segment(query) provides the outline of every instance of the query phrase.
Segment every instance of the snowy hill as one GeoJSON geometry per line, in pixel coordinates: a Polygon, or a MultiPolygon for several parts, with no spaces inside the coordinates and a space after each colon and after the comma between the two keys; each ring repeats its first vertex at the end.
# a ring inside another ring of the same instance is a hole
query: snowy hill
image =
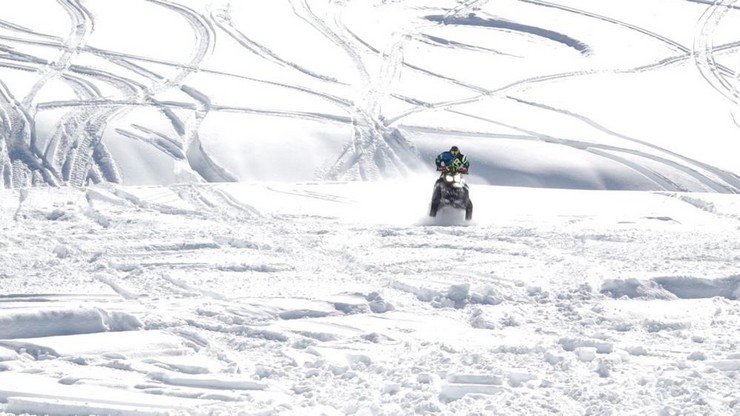
{"type": "Polygon", "coordinates": [[[384,1],[318,2],[303,0],[243,2],[224,0],[128,0],[29,0],[4,10],[0,25],[1,176],[4,188],[43,183],[79,185],[106,182],[134,185],[236,181],[292,181],[397,178],[428,171],[433,155],[455,143],[474,161],[471,183],[593,189],[739,192],[737,127],[732,118],[737,109],[738,38],[735,30],[740,14],[730,0],[711,5],[698,1],[661,1],[595,2],[587,1],[384,1]]]}
{"type": "Polygon", "coordinates": [[[553,415],[739,415],[737,380],[740,375],[740,195],[738,73],[740,12],[734,0],[508,1],[125,0],[23,0],[1,10],[0,31],[0,415],[553,415]],[[472,222],[453,210],[428,217],[436,153],[457,144],[471,160],[470,190],[475,208],[472,222]]]}

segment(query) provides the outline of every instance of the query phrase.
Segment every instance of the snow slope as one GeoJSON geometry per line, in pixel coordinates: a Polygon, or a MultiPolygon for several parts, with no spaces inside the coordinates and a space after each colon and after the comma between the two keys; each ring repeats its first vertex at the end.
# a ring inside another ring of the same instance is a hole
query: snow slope
{"type": "Polygon", "coordinates": [[[0,126],[0,181],[5,189],[43,183],[80,185],[107,182],[135,185],[245,181],[373,180],[382,177],[400,178],[428,171],[431,158],[456,143],[475,163],[471,183],[585,189],[650,190],[739,193],[737,128],[739,49],[736,29],[740,18],[735,1],[633,0],[616,2],[516,0],[356,1],[267,0],[244,2],[224,0],[27,0],[4,10],[0,25],[0,126]]]}
{"type": "Polygon", "coordinates": [[[212,414],[345,415],[697,414],[730,415],[738,414],[737,378],[740,367],[737,328],[740,311],[740,199],[733,195],[695,193],[559,190],[474,186],[475,220],[466,224],[460,212],[446,212],[434,220],[425,215],[432,183],[425,179],[390,182],[333,182],[184,185],[145,187],[38,188],[1,192],[0,355],[0,409],[10,414],[212,414]]]}

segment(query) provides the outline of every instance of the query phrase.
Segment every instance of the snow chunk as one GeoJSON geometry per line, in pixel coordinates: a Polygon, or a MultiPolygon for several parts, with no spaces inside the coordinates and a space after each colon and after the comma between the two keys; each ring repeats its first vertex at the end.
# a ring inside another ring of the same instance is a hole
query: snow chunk
{"type": "Polygon", "coordinates": [[[606,378],[610,376],[611,372],[611,364],[609,361],[602,359],[601,361],[600,359],[597,365],[596,372],[601,378],[606,378]]]}
{"type": "Polygon", "coordinates": [[[70,385],[59,383],[57,379],[35,374],[14,373],[12,377],[0,377],[0,402],[7,402],[10,406],[10,400],[24,399],[17,402],[14,413],[21,414],[27,412],[34,414],[68,415],[73,414],[86,415],[90,414],[109,415],[140,415],[137,413],[117,413],[112,409],[131,411],[135,408],[141,410],[155,409],[174,413],[206,403],[204,400],[148,394],[136,391],[126,391],[121,389],[92,385],[70,385]],[[56,413],[53,408],[45,407],[45,403],[78,404],[79,408],[70,407],[63,413],[56,413]],[[102,409],[98,411],[91,410],[88,406],[100,406],[110,410],[102,409]],[[130,406],[133,408],[121,408],[121,406],[130,406]]]}
{"type": "Polygon", "coordinates": [[[496,292],[494,288],[489,286],[475,287],[468,283],[461,283],[449,281],[433,280],[408,278],[393,280],[392,287],[399,290],[413,294],[421,301],[425,302],[429,302],[436,307],[447,307],[462,308],[469,304],[474,304],[497,305],[503,301],[502,297],[496,292]]]}
{"type": "Polygon", "coordinates": [[[643,325],[648,332],[652,333],[664,331],[675,331],[680,330],[687,329],[691,327],[690,323],[686,322],[667,322],[651,319],[647,319],[643,321],[643,325]]]}
{"type": "Polygon", "coordinates": [[[119,404],[101,403],[89,400],[80,401],[23,397],[9,397],[6,410],[10,413],[19,414],[40,414],[52,416],[83,415],[141,416],[165,416],[171,413],[163,409],[159,409],[140,406],[119,404]]]}
{"type": "Polygon", "coordinates": [[[654,279],[659,285],[679,298],[686,299],[694,299],[703,298],[722,297],[733,300],[740,299],[740,275],[716,279],[709,279],[690,277],[663,277],[654,279]]]}
{"type": "Polygon", "coordinates": [[[53,252],[58,258],[63,259],[69,257],[72,252],[72,250],[68,247],[64,245],[59,244],[54,247],[53,252]]]}
{"type": "Polygon", "coordinates": [[[595,347],[576,347],[574,352],[579,360],[583,362],[591,362],[596,358],[597,350],[595,347]]]}
{"type": "Polygon", "coordinates": [[[18,354],[14,351],[0,346],[0,362],[17,360],[19,358],[18,354]]]}
{"type": "Polygon", "coordinates": [[[736,371],[740,371],[740,359],[735,359],[731,360],[723,360],[717,361],[707,362],[707,364],[719,370],[727,372],[736,371]]]}
{"type": "Polygon", "coordinates": [[[675,299],[673,295],[661,287],[655,281],[641,281],[637,279],[609,279],[602,283],[601,293],[616,299],[623,297],[634,298],[661,299],[675,299]]]}
{"type": "Polygon", "coordinates": [[[602,354],[608,354],[613,352],[613,344],[609,342],[591,340],[568,338],[561,338],[558,342],[563,348],[564,350],[573,352],[578,348],[589,347],[595,349],[597,353],[602,354]]]}
{"type": "Polygon", "coordinates": [[[648,352],[644,346],[635,346],[633,347],[629,347],[626,349],[629,354],[635,356],[644,356],[648,355],[648,352]]]}
{"type": "Polygon", "coordinates": [[[442,386],[438,397],[441,402],[448,403],[462,398],[468,394],[475,394],[494,395],[504,391],[503,387],[492,385],[462,384],[447,384],[442,386]]]}
{"type": "Polygon", "coordinates": [[[46,218],[51,221],[72,221],[77,219],[77,213],[58,208],[46,215],[46,218]]]}
{"type": "Polygon", "coordinates": [[[446,379],[448,383],[457,384],[469,384],[492,385],[503,385],[503,377],[499,375],[483,375],[461,374],[449,374],[446,379]]]}
{"type": "Polygon", "coordinates": [[[77,334],[73,336],[56,336],[27,339],[19,339],[2,342],[7,346],[20,350],[34,351],[38,354],[49,354],[61,356],[102,355],[114,358],[123,358],[146,357],[166,355],[180,355],[191,350],[186,349],[178,337],[164,332],[156,331],[131,331],[127,332],[109,332],[85,334],[77,334]]]}
{"type": "Polygon", "coordinates": [[[266,390],[268,385],[254,381],[239,379],[233,376],[227,375],[215,375],[211,374],[197,375],[186,375],[170,374],[162,372],[148,374],[150,378],[166,384],[177,386],[193,387],[213,389],[238,390],[266,390]]]}
{"type": "Polygon", "coordinates": [[[626,297],[631,298],[664,299],[693,299],[719,297],[730,299],[738,299],[740,292],[740,276],[732,276],[724,278],[712,279],[679,276],[657,277],[648,281],[643,281],[636,279],[612,279],[604,281],[600,292],[614,298],[626,297]]]}
{"type": "Polygon", "coordinates": [[[77,309],[37,310],[13,310],[0,312],[0,339],[27,338],[94,333],[109,331],[118,331],[138,329],[142,326],[141,322],[133,316],[122,312],[108,313],[99,309],[87,308],[77,309]]]}

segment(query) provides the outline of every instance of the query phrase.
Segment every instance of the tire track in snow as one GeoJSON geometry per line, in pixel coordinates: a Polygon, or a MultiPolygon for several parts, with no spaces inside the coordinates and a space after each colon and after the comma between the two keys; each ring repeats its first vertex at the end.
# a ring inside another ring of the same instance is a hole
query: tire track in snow
{"type": "Polygon", "coordinates": [[[13,184],[12,177],[13,169],[9,151],[10,141],[12,137],[10,116],[6,108],[8,107],[7,100],[8,91],[6,86],[0,79],[0,97],[3,101],[0,101],[0,149],[0,185],[3,188],[12,188],[13,184]]]}
{"type": "MultiPolygon", "coordinates": [[[[476,102],[489,96],[502,94],[509,90],[533,84],[559,80],[591,74],[602,73],[626,73],[643,72],[683,61],[692,57],[691,50],[677,42],[658,34],[634,25],[604,16],[574,8],[537,0],[523,0],[524,2],[557,9],[604,21],[636,31],[666,44],[669,48],[681,52],[682,55],[665,59],[660,62],[626,70],[578,71],[556,74],[552,74],[520,80],[506,86],[491,91],[478,88],[480,95],[465,99],[448,102],[434,104],[409,110],[387,120],[386,124],[390,125],[410,115],[423,111],[456,105],[476,102]]],[[[723,49],[733,48],[737,46],[737,41],[721,47],[723,49]]],[[[733,73],[725,68],[719,68],[723,71],[731,74],[733,73]]],[[[457,83],[456,84],[466,88],[465,83],[457,83]]],[[[419,70],[424,70],[420,68],[413,68],[419,70]]]]}
{"type": "MultiPolygon", "coordinates": [[[[172,9],[186,18],[196,34],[196,45],[189,66],[180,69],[174,77],[167,79],[149,77],[154,79],[154,84],[149,86],[139,85],[125,96],[135,99],[139,102],[149,102],[158,108],[162,107],[151,97],[156,93],[170,88],[178,83],[196,69],[211,47],[212,42],[209,28],[198,19],[196,14],[183,6],[175,5],[165,1],[148,0],[160,6],[172,9]]],[[[109,111],[101,111],[100,116],[105,119],[106,124],[111,122],[114,118],[122,116],[131,108],[127,106],[109,111]]],[[[145,75],[143,68],[131,65],[125,60],[118,58],[110,61],[139,75],[145,75]]],[[[101,126],[96,132],[94,148],[100,146],[104,136],[105,126],[101,126]]],[[[87,172],[84,166],[77,165],[78,175],[87,172]]],[[[126,136],[131,137],[128,133],[122,132],[126,136]]],[[[152,139],[154,143],[159,143],[156,139],[152,139]]],[[[95,154],[94,150],[91,155],[95,154]]]]}
{"type": "MultiPolygon", "coordinates": [[[[664,158],[660,158],[661,163],[668,165],[692,177],[715,191],[735,193],[740,189],[737,177],[714,167],[686,158],[656,146],[651,146],[657,150],[670,154],[710,172],[726,183],[721,183],[702,174],[690,167],[679,164],[664,158]]],[[[683,61],[693,56],[688,49],[676,42],[642,28],[612,19],[575,9],[538,1],[524,1],[548,7],[553,7],[592,17],[632,29],[661,41],[676,50],[684,53],[683,55],[665,60],[648,66],[619,72],[640,72],[679,61],[683,61]]],[[[425,111],[430,108],[449,108],[455,105],[471,103],[490,95],[504,93],[507,89],[520,86],[524,83],[540,82],[585,75],[583,71],[552,75],[519,81],[496,91],[485,93],[481,96],[449,103],[440,103],[414,108],[388,121],[389,125],[406,116],[419,111],[425,111]]],[[[633,169],[647,176],[653,181],[663,187],[676,187],[671,182],[623,158],[600,151],[591,148],[592,153],[612,159],[633,169]]],[[[715,68],[712,72],[714,79],[722,79],[718,74],[717,65],[713,62],[704,66],[710,68],[715,68]]],[[[635,142],[639,141],[608,131],[611,135],[635,142]]],[[[730,91],[737,96],[738,92],[728,85],[725,85],[723,91],[730,91]]],[[[737,47],[737,43],[722,46],[725,49],[737,47]]],[[[599,128],[592,122],[588,122],[593,126],[599,128]]],[[[704,49],[714,50],[711,46],[704,49]]],[[[707,39],[706,35],[699,39],[707,39]]]]}
{"type": "MultiPolygon", "coordinates": [[[[331,179],[337,179],[349,175],[355,179],[368,180],[379,176],[379,170],[376,164],[378,148],[383,148],[382,141],[382,133],[375,130],[378,126],[373,119],[372,111],[365,108],[355,100],[349,110],[352,118],[353,130],[353,136],[350,142],[340,154],[336,161],[327,171],[324,176],[331,179]]],[[[371,88],[372,79],[360,54],[350,41],[337,32],[343,30],[343,25],[337,23],[336,28],[332,28],[323,20],[315,14],[306,0],[288,0],[296,16],[303,20],[331,42],[340,48],[353,64],[360,81],[358,94],[362,95],[371,88]]]]}
{"type": "Polygon", "coordinates": [[[282,66],[286,66],[313,78],[334,83],[339,83],[336,78],[318,73],[310,70],[296,63],[282,58],[267,47],[251,39],[233,25],[229,10],[224,6],[218,6],[216,12],[211,12],[211,17],[221,29],[225,32],[244,48],[268,61],[282,66]]]}
{"type": "Polygon", "coordinates": [[[189,75],[198,69],[200,65],[207,55],[213,50],[216,40],[216,33],[214,28],[209,20],[194,10],[182,5],[165,0],[146,0],[152,3],[171,9],[186,19],[195,32],[196,38],[196,44],[193,49],[193,53],[188,65],[182,66],[180,71],[176,76],[166,80],[162,85],[149,91],[149,95],[153,95],[160,91],[165,90],[178,85],[189,75]]]}
{"type": "Polygon", "coordinates": [[[298,85],[294,85],[263,79],[248,76],[224,71],[210,69],[203,67],[196,68],[190,65],[159,59],[131,54],[103,50],[95,48],[86,48],[86,51],[103,57],[116,58],[122,58],[129,61],[139,61],[177,68],[187,68],[202,73],[229,77],[247,81],[289,89],[312,95],[324,99],[341,106],[350,106],[351,102],[343,98],[319,91],[298,85]]]}
{"type": "Polygon", "coordinates": [[[714,33],[728,13],[734,6],[737,0],[716,0],[697,21],[697,31],[694,37],[693,54],[695,65],[704,79],[718,92],[736,106],[740,106],[740,80],[738,74],[717,63],[714,54],[716,50],[714,46],[714,33]],[[727,79],[722,75],[727,75],[732,81],[727,79]]]}
{"type": "MultiPolygon", "coordinates": [[[[198,136],[201,123],[210,110],[210,100],[203,94],[185,85],[181,85],[179,89],[194,100],[193,104],[184,104],[166,103],[155,99],[151,94],[145,94],[139,102],[133,103],[135,105],[154,106],[168,119],[180,138],[179,142],[164,135],[151,131],[148,137],[143,137],[130,131],[118,130],[128,137],[143,140],[150,143],[156,148],[174,157],[176,164],[178,159],[186,161],[191,168],[207,181],[234,181],[235,177],[216,164],[206,153],[201,144],[198,136]],[[193,110],[195,115],[195,125],[190,127],[174,112],[172,108],[183,108],[193,110]],[[177,157],[181,152],[183,157],[177,157]]],[[[116,59],[118,64],[156,82],[164,78],[159,75],[124,59],[116,59]]]]}
{"type": "MultiPolygon", "coordinates": [[[[697,51],[699,51],[697,63],[700,59],[705,68],[699,68],[713,73],[709,78],[715,79],[717,68],[724,74],[734,76],[735,72],[725,66],[717,65],[713,58],[709,58],[713,49],[711,42],[711,34],[724,16],[731,8],[735,8],[734,4],[738,0],[717,0],[702,16],[697,24],[698,32],[694,39],[693,51],[679,43],[661,35],[638,26],[604,16],[578,9],[538,0],[523,0],[523,2],[554,8],[606,21],[638,32],[660,41],[678,51],[697,58],[697,51]]],[[[723,81],[719,76],[719,82],[723,81]]],[[[711,84],[713,80],[708,79],[711,84]]]]}
{"type": "Polygon", "coordinates": [[[181,90],[193,99],[196,104],[196,110],[195,114],[196,120],[195,125],[190,129],[185,131],[183,135],[184,136],[187,159],[192,169],[195,171],[208,182],[237,182],[237,177],[229,172],[224,168],[217,164],[207,152],[200,139],[199,132],[200,126],[207,115],[211,110],[211,103],[209,97],[192,88],[182,85],[181,90]]]}
{"type": "Polygon", "coordinates": [[[199,138],[199,130],[203,121],[210,110],[210,101],[207,96],[192,88],[185,85],[181,85],[183,80],[192,73],[199,70],[201,64],[207,55],[213,50],[216,40],[216,31],[209,19],[190,8],[164,0],[147,0],[153,3],[170,9],[185,18],[195,33],[196,43],[190,61],[184,65],[176,64],[180,70],[175,77],[165,79],[154,72],[134,64],[124,59],[115,59],[116,63],[150,79],[154,80],[155,84],[147,89],[142,100],[157,107],[171,123],[180,136],[182,143],[181,147],[185,149],[184,156],[191,168],[198,173],[207,181],[235,181],[236,177],[219,165],[207,154],[199,138]],[[181,120],[167,105],[153,98],[158,92],[170,89],[176,87],[195,100],[195,123],[191,126],[181,120]]]}
{"type": "Polygon", "coordinates": [[[465,17],[446,17],[435,15],[427,16],[426,19],[435,22],[439,22],[449,25],[483,27],[488,27],[500,29],[508,31],[524,33],[560,43],[566,46],[574,49],[584,56],[590,54],[590,47],[584,43],[565,34],[542,28],[508,21],[495,18],[484,19],[472,13],[465,17]]]}
{"type": "MultiPolygon", "coordinates": [[[[453,79],[446,78],[430,72],[429,74],[452,82],[457,85],[478,91],[479,95],[461,99],[434,103],[417,103],[407,100],[411,105],[416,103],[417,107],[404,111],[393,117],[385,118],[385,124],[390,126],[413,114],[425,111],[473,103],[492,96],[503,96],[513,90],[529,88],[536,84],[563,80],[569,78],[603,74],[628,74],[645,72],[666,67],[670,65],[679,64],[692,58],[691,53],[666,58],[656,63],[627,69],[588,71],[576,71],[538,76],[519,80],[493,90],[489,90],[461,83],[453,79]]],[[[740,47],[740,41],[726,44],[715,48],[715,51],[731,50],[740,47]]],[[[424,69],[405,65],[426,73],[424,69]]]]}
{"type": "Polygon", "coordinates": [[[214,187],[185,185],[179,186],[172,186],[172,190],[176,192],[180,198],[191,203],[202,207],[206,210],[218,213],[219,216],[230,217],[236,213],[236,217],[244,219],[260,218],[264,216],[259,210],[252,206],[241,202],[224,190],[214,187]]]}
{"type": "MultiPolygon", "coordinates": [[[[26,34],[47,39],[54,41],[62,42],[64,40],[62,38],[55,36],[38,32],[17,24],[0,19],[0,27],[5,28],[9,30],[26,34]]],[[[5,37],[0,37],[1,38],[5,37]]]]}
{"type": "MultiPolygon", "coordinates": [[[[87,106],[80,112],[64,117],[57,126],[57,138],[61,143],[54,147],[57,154],[57,160],[63,168],[64,178],[74,185],[82,185],[92,177],[104,176],[107,181],[120,182],[120,176],[117,171],[115,164],[102,141],[107,124],[118,116],[125,114],[128,107],[96,106],[87,106]]],[[[128,98],[147,99],[158,91],[168,89],[177,84],[195,70],[212,46],[213,30],[205,21],[199,20],[197,14],[184,7],[161,0],[148,0],[151,2],[172,9],[186,18],[196,33],[197,45],[190,63],[180,67],[177,75],[151,87],[145,87],[130,80],[92,69],[76,68],[70,67],[71,52],[67,52],[64,65],[57,64],[59,70],[74,70],[99,79],[112,80],[128,98]]],[[[80,50],[89,31],[81,31],[85,26],[80,23],[86,21],[93,25],[92,17],[86,18],[88,12],[76,2],[70,2],[68,12],[78,23],[75,41],[72,48],[68,48],[69,41],[63,46],[67,51],[80,50]]],[[[119,60],[111,61],[132,70],[127,66],[119,60]]],[[[86,96],[88,100],[100,98],[98,90],[98,97],[86,96]]],[[[47,43],[43,46],[55,46],[47,43]]],[[[44,108],[53,108],[47,104],[44,108]]]]}
{"type": "Polygon", "coordinates": [[[363,62],[362,58],[352,44],[346,40],[327,25],[325,21],[320,18],[315,14],[306,0],[288,0],[296,16],[303,20],[315,29],[334,44],[341,48],[354,64],[355,68],[363,81],[363,83],[368,83],[371,78],[363,62]]]}
{"type": "Polygon", "coordinates": [[[63,42],[62,54],[56,59],[46,68],[41,70],[42,76],[33,86],[22,101],[24,108],[30,108],[40,89],[45,86],[48,82],[55,78],[68,69],[74,56],[79,48],[84,45],[87,39],[94,29],[94,17],[85,7],[80,4],[79,0],[56,0],[62,6],[69,17],[71,22],[71,30],[69,36],[63,42]]]}
{"type": "MultiPolygon", "coordinates": [[[[700,4],[709,5],[714,5],[717,3],[716,0],[685,0],[687,1],[700,4]]],[[[740,6],[732,5],[733,4],[729,4],[725,6],[725,7],[736,10],[740,10],[740,6]]]]}
{"type": "Polygon", "coordinates": [[[539,0],[520,0],[524,3],[528,3],[540,6],[557,9],[585,16],[604,21],[633,30],[660,41],[676,51],[684,53],[688,53],[691,51],[686,47],[677,42],[656,33],[635,25],[605,16],[579,9],[552,3],[539,0]]]}
{"type": "MultiPolygon", "coordinates": [[[[56,126],[54,154],[53,160],[56,166],[61,166],[63,179],[76,186],[83,186],[88,178],[88,174],[96,173],[96,169],[102,170],[99,174],[103,175],[109,182],[120,182],[120,176],[113,161],[104,162],[97,157],[108,152],[101,140],[110,118],[120,111],[121,107],[93,107],[73,106],[71,111],[60,118],[56,126]]],[[[81,67],[72,65],[68,71],[84,76],[88,76],[111,85],[120,91],[124,96],[138,95],[144,87],[126,78],[96,69],[81,67]]],[[[102,98],[99,90],[78,90],[81,94],[76,102],[101,102],[102,98]]],[[[55,107],[48,102],[37,105],[37,109],[50,109],[55,107]]]]}
{"type": "MultiPolygon", "coordinates": [[[[154,81],[153,85],[147,86],[139,85],[125,96],[138,102],[147,102],[161,110],[171,121],[177,116],[154,100],[153,95],[179,85],[185,78],[195,71],[203,60],[212,49],[215,41],[215,31],[208,21],[190,8],[163,0],[147,0],[157,5],[169,9],[185,18],[195,34],[196,42],[191,58],[187,65],[178,66],[179,71],[172,77],[166,79],[120,58],[112,59],[112,62],[137,74],[146,76],[154,81]]],[[[92,125],[98,126],[93,134],[85,134],[81,148],[76,151],[75,161],[70,174],[73,183],[81,185],[85,182],[92,166],[90,162],[97,155],[98,163],[108,161],[113,163],[102,143],[106,126],[116,118],[124,115],[129,111],[130,106],[123,106],[119,108],[104,109],[88,119],[86,130],[92,125]]],[[[103,170],[116,175],[108,174],[120,183],[120,179],[113,165],[103,170]]],[[[184,126],[183,122],[175,121],[178,126],[184,126]]],[[[126,131],[124,135],[131,137],[126,131]]],[[[133,81],[128,81],[130,86],[133,81]]]]}
{"type": "Polygon", "coordinates": [[[692,177],[713,190],[720,193],[740,193],[740,179],[727,172],[712,166],[679,154],[645,141],[629,137],[614,131],[604,126],[585,116],[574,113],[568,110],[556,108],[543,104],[528,101],[509,96],[508,98],[520,103],[558,113],[581,121],[586,124],[612,136],[653,149],[682,161],[688,165],[684,165],[674,162],[670,162],[670,159],[661,158],[665,163],[678,170],[692,177]],[[695,166],[710,173],[724,182],[723,184],[697,171],[689,165],[695,166]]]}
{"type": "MultiPolygon", "coordinates": [[[[175,86],[174,82],[184,77],[188,73],[202,70],[198,67],[203,54],[206,49],[201,41],[201,46],[196,48],[196,59],[187,64],[166,61],[113,52],[87,47],[81,48],[95,55],[106,58],[119,65],[138,74],[154,80],[156,88],[151,89],[150,96],[158,91],[175,86]],[[158,75],[128,61],[134,59],[157,63],[183,69],[175,79],[165,80],[158,75]]],[[[197,134],[197,130],[203,117],[209,110],[210,105],[198,97],[204,96],[189,88],[186,93],[195,99],[197,108],[202,109],[195,115],[199,120],[196,126],[186,133],[185,129],[186,123],[182,122],[170,109],[171,105],[153,100],[148,100],[152,105],[159,108],[172,123],[175,128],[181,135],[186,136],[183,141],[187,143],[191,142],[193,134],[197,134]]],[[[234,181],[235,177],[217,166],[211,158],[204,154],[204,150],[201,144],[197,140],[190,148],[190,154],[196,158],[195,166],[209,166],[210,173],[202,174],[208,179],[215,181],[234,181]]],[[[306,88],[257,79],[219,71],[211,71],[205,70],[204,72],[240,78],[296,90],[319,97],[340,106],[348,106],[349,102],[340,98],[306,88]]],[[[272,115],[276,114],[286,117],[297,117],[313,119],[332,119],[346,123],[348,119],[319,114],[284,113],[252,111],[248,109],[230,108],[217,108],[216,111],[225,111],[248,112],[272,115]]],[[[178,13],[185,14],[196,33],[204,34],[211,33],[207,36],[215,41],[215,35],[212,28],[204,22],[205,18],[199,19],[193,11],[172,7],[178,13]]],[[[128,104],[109,100],[104,100],[88,96],[88,102],[81,101],[81,105],[73,105],[80,107],[84,106],[91,110],[95,107],[101,108],[112,108],[117,104],[124,105],[128,104]]],[[[74,160],[77,154],[79,146],[76,141],[70,140],[71,134],[67,134],[64,130],[75,130],[68,127],[64,129],[57,129],[57,136],[67,136],[66,142],[73,143],[74,148],[67,143],[61,146],[55,146],[63,155],[62,148],[71,152],[69,160],[74,160]]],[[[104,156],[107,152],[102,143],[98,143],[93,152],[93,159],[103,159],[95,161],[100,165],[103,160],[109,164],[114,163],[110,157],[104,156]],[[98,153],[103,155],[96,158],[98,153]]],[[[120,182],[120,177],[114,165],[101,169],[109,181],[120,182]]],[[[147,100],[147,94],[143,92],[146,88],[138,83],[127,96],[135,96],[142,100],[147,100]]],[[[34,42],[19,40],[20,42],[36,44],[43,46],[59,48],[56,44],[48,42],[34,42]]],[[[60,107],[62,102],[46,103],[43,108],[47,109],[60,107]]],[[[117,113],[101,113],[102,118],[111,117],[117,113]]],[[[83,69],[78,71],[90,76],[92,70],[83,69]]],[[[75,176],[77,183],[84,182],[79,174],[75,176]]],[[[165,2],[156,3],[168,7],[173,5],[165,2]]],[[[102,137],[104,126],[100,124],[101,128],[98,137],[102,137]]],[[[125,78],[119,78],[119,81],[128,82],[125,78]]],[[[72,169],[67,168],[67,178],[72,169]]],[[[204,43],[209,45],[214,41],[204,43]]],[[[69,123],[65,121],[59,125],[69,123]]]]}
{"type": "MultiPolygon", "coordinates": [[[[326,35],[328,30],[334,36],[328,36],[346,50],[359,69],[363,80],[360,88],[361,100],[355,103],[352,115],[354,128],[352,140],[343,150],[332,166],[325,172],[324,177],[331,179],[345,178],[366,180],[380,178],[388,172],[398,172],[404,174],[420,168],[419,157],[412,143],[397,129],[391,129],[383,118],[380,106],[381,100],[388,95],[392,82],[399,77],[402,65],[406,65],[403,58],[403,48],[419,31],[418,27],[394,34],[395,39],[388,48],[382,53],[360,38],[342,22],[340,13],[335,13],[334,24],[338,31],[346,33],[341,38],[329,29],[327,25],[314,15],[314,20],[319,22],[318,30],[326,35]],[[381,70],[378,78],[372,78],[356,48],[352,46],[352,38],[374,53],[382,56],[381,70]]],[[[448,15],[460,13],[487,1],[473,0],[461,3],[450,11],[448,15]]]]}
{"type": "MultiPolygon", "coordinates": [[[[72,59],[84,46],[87,38],[94,28],[94,17],[77,1],[58,1],[64,7],[72,23],[72,28],[69,38],[65,41],[55,42],[9,39],[29,44],[40,46],[52,47],[63,52],[60,58],[51,63],[41,61],[37,58],[23,54],[15,54],[20,60],[45,65],[36,71],[42,72],[42,77],[34,85],[24,99],[25,107],[30,109],[28,118],[31,124],[31,148],[36,151],[43,164],[54,174],[53,180],[46,178],[45,183],[54,184],[60,181],[68,180],[71,163],[76,157],[79,146],[78,137],[84,137],[88,134],[86,129],[80,128],[69,129],[70,119],[77,118],[75,124],[82,124],[81,120],[89,115],[65,115],[59,123],[54,136],[46,144],[44,151],[40,151],[35,134],[35,116],[40,106],[34,102],[36,95],[51,79],[62,78],[73,89],[78,97],[90,99],[100,96],[100,91],[93,83],[82,78],[74,76],[68,73],[76,69],[71,63],[72,59]],[[70,163],[65,163],[59,156],[60,151],[65,153],[63,159],[70,163]]],[[[78,70],[77,71],[89,76],[94,74],[95,70],[78,70]]],[[[93,151],[104,154],[107,150],[99,147],[93,151]]],[[[43,34],[30,32],[46,38],[52,38],[43,34]]],[[[103,119],[107,115],[100,115],[103,119]]]]}
{"type": "MultiPolygon", "coordinates": [[[[43,68],[39,69],[40,77],[34,84],[20,103],[19,107],[28,131],[28,137],[23,139],[24,143],[20,151],[25,152],[26,147],[33,154],[33,158],[38,158],[42,164],[47,166],[51,165],[42,152],[38,151],[35,123],[36,108],[34,102],[40,90],[50,81],[59,77],[69,68],[72,59],[79,47],[85,43],[94,26],[94,17],[76,0],[57,0],[69,17],[71,29],[62,49],[61,55],[43,68]]],[[[61,178],[53,177],[49,169],[43,169],[47,172],[43,175],[45,183],[56,186],[61,178]]],[[[29,159],[32,155],[27,155],[23,161],[24,166],[16,166],[17,169],[37,170],[38,166],[29,165],[29,159]]]]}
{"type": "MultiPolygon", "coordinates": [[[[545,134],[532,131],[504,123],[454,110],[447,110],[454,113],[479,120],[493,123],[522,132],[535,137],[542,142],[563,145],[575,149],[589,152],[615,162],[633,170],[644,176],[663,190],[685,192],[684,188],[655,171],[625,158],[612,154],[615,152],[637,156],[675,168],[680,171],[698,179],[711,188],[723,193],[735,193],[726,187],[692,171],[686,167],[668,159],[636,150],[620,147],[566,139],[561,139],[545,134]]],[[[528,137],[521,140],[530,140],[528,137]]]]}
{"type": "Polygon", "coordinates": [[[30,146],[32,134],[32,125],[29,121],[30,116],[12,94],[9,88],[0,79],[0,111],[2,115],[5,145],[3,147],[4,151],[1,156],[3,160],[3,177],[6,187],[18,187],[29,186],[39,181],[45,181],[51,185],[58,185],[58,181],[44,160],[39,158],[36,153],[30,146]]]}
{"type": "Polygon", "coordinates": [[[412,145],[397,132],[387,129],[380,120],[379,98],[397,73],[398,63],[400,59],[400,42],[395,42],[391,47],[391,53],[384,55],[380,76],[375,79],[368,72],[364,61],[352,39],[359,39],[342,23],[340,13],[333,13],[333,27],[315,15],[305,0],[292,0],[291,4],[296,15],[311,25],[320,33],[342,49],[354,64],[360,79],[357,94],[361,97],[354,101],[348,111],[351,115],[353,128],[353,135],[351,140],[345,147],[331,166],[325,170],[324,177],[334,179],[350,177],[363,180],[375,179],[390,171],[405,173],[409,164],[403,162],[402,154],[411,156],[410,160],[416,160],[412,145]]]}

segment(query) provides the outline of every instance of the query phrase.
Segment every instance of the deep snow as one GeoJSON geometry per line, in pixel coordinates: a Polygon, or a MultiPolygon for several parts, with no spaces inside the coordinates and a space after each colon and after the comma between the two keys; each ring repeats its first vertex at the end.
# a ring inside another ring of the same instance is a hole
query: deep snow
{"type": "Polygon", "coordinates": [[[2,192],[2,308],[0,315],[0,398],[7,413],[193,414],[503,414],[737,414],[736,385],[740,363],[737,332],[740,290],[740,200],[734,195],[560,190],[474,186],[475,220],[465,223],[460,212],[448,212],[436,220],[425,216],[432,183],[424,182],[179,185],[167,187],[95,187],[87,189],[34,189],[2,192]]]}
{"type": "Polygon", "coordinates": [[[1,9],[0,35],[0,414],[201,415],[739,415],[740,235],[738,8],[736,1],[628,0],[605,2],[578,0],[416,1],[26,0],[1,9]],[[434,178],[432,158],[454,143],[473,161],[469,181],[475,206],[474,221],[465,223],[460,212],[443,212],[436,220],[426,216],[434,178]]]}
{"type": "Polygon", "coordinates": [[[707,3],[681,0],[629,0],[617,2],[516,0],[352,1],[267,0],[244,2],[225,0],[30,0],[4,9],[0,24],[0,123],[0,184],[9,189],[35,184],[84,184],[109,182],[131,185],[247,181],[373,180],[429,172],[429,160],[454,143],[476,161],[470,182],[481,184],[587,189],[740,192],[737,131],[738,87],[738,12],[733,0],[707,3]]]}

